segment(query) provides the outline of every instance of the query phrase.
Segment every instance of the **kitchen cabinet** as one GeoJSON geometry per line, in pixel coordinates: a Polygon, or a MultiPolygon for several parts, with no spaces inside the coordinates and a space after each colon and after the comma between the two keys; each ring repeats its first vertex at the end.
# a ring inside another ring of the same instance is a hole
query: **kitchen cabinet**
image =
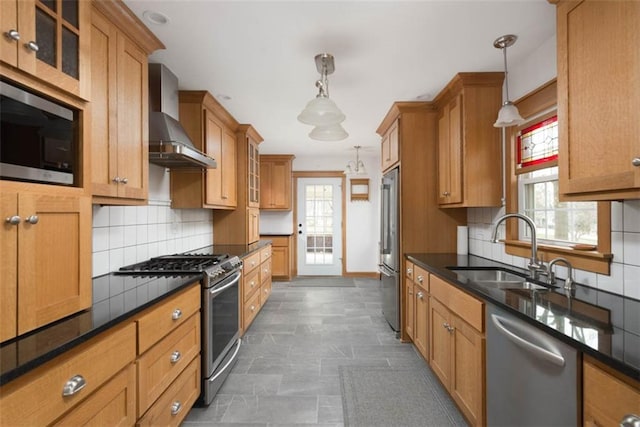
{"type": "Polygon", "coordinates": [[[92,101],[89,107],[91,118],[91,177],[94,202],[105,204],[145,204],[148,196],[148,55],[157,49],[165,47],[142,24],[132,25],[131,20],[136,17],[128,9],[115,7],[112,2],[93,2],[91,21],[91,81],[92,101]]]}
{"type": "Polygon", "coordinates": [[[405,330],[407,337],[413,341],[414,337],[415,311],[415,301],[414,297],[415,287],[413,280],[414,274],[414,264],[409,261],[405,261],[405,284],[404,288],[406,305],[405,304],[404,317],[405,330]]]}
{"type": "Polygon", "coordinates": [[[272,253],[271,257],[272,261],[272,276],[273,280],[290,281],[292,276],[291,270],[293,263],[292,255],[293,255],[292,235],[275,236],[273,235],[263,235],[261,239],[270,239],[272,242],[272,253]]]}
{"type": "Polygon", "coordinates": [[[99,419],[114,420],[125,418],[129,426],[135,419],[135,387],[131,387],[130,381],[136,349],[136,332],[133,322],[127,322],[121,326],[115,327],[91,339],[85,343],[61,355],[0,388],[0,425],[49,425],[65,414],[63,421],[85,419],[98,415],[99,419]],[[125,369],[124,379],[115,375],[125,369]],[[132,394],[123,396],[118,390],[125,390],[132,394]],[[87,407],[98,412],[87,414],[87,407]],[[115,401],[110,399],[113,395],[117,396],[115,401]],[[78,387],[83,383],[85,387],[78,387]],[[67,395],[63,395],[63,389],[67,395]]]}
{"type": "Polygon", "coordinates": [[[429,280],[430,295],[429,304],[429,364],[471,425],[484,425],[486,416],[484,386],[485,356],[484,319],[484,303],[431,274],[429,280]]]}
{"type": "Polygon", "coordinates": [[[415,265],[414,276],[414,334],[413,341],[416,348],[427,361],[429,357],[428,352],[429,322],[429,307],[428,303],[429,299],[429,277],[428,273],[419,267],[415,265]]]}
{"type": "MultiPolygon", "coordinates": [[[[395,102],[391,107],[376,131],[383,139],[390,138],[395,141],[392,145],[397,146],[398,160],[392,168],[399,167],[399,193],[397,197],[400,215],[397,224],[399,245],[398,254],[427,252],[438,253],[456,252],[456,234],[457,226],[466,224],[466,211],[462,209],[440,209],[437,203],[437,120],[438,112],[435,104],[431,102],[395,102]]],[[[400,274],[401,283],[400,302],[401,313],[407,309],[408,293],[405,287],[408,280],[405,274],[400,274]]],[[[403,342],[412,340],[406,333],[405,316],[401,315],[400,335],[403,342]]]]}
{"type": "Polygon", "coordinates": [[[260,158],[260,210],[289,211],[292,209],[292,189],[293,185],[292,174],[292,163],[295,156],[291,155],[262,155],[260,158]]]}
{"type": "Polygon", "coordinates": [[[237,209],[232,211],[218,210],[213,210],[213,226],[216,244],[250,244],[259,241],[259,200],[260,174],[258,145],[264,140],[251,125],[241,124],[237,126],[236,138],[237,144],[237,209]]]}
{"type": "Polygon", "coordinates": [[[138,384],[137,415],[140,425],[179,425],[200,395],[201,382],[200,371],[200,315],[201,285],[196,283],[142,313],[135,321],[137,329],[138,343],[138,356],[136,360],[138,384]]]}
{"type": "Polygon", "coordinates": [[[89,307],[91,302],[91,202],[89,197],[51,193],[47,194],[12,191],[3,188],[0,192],[2,218],[7,218],[3,226],[1,244],[2,252],[1,271],[2,293],[2,341],[20,335],[89,307]]]}
{"type": "Polygon", "coordinates": [[[640,4],[636,1],[622,1],[606,2],[586,0],[582,1],[551,1],[557,4],[557,65],[559,144],[559,191],[563,200],[615,200],[640,198],[640,122],[636,113],[640,108],[640,81],[637,77],[640,72],[640,33],[635,29],[640,19],[640,4]]]}
{"type": "Polygon", "coordinates": [[[382,136],[381,147],[381,168],[383,172],[385,172],[395,166],[399,162],[398,131],[399,133],[397,120],[391,126],[382,136]]]}
{"type": "Polygon", "coordinates": [[[640,382],[633,380],[606,367],[590,357],[585,356],[583,363],[583,425],[589,427],[621,425],[623,419],[631,414],[636,416],[636,423],[640,421],[640,382]]]}
{"type": "Polygon", "coordinates": [[[500,206],[502,194],[501,176],[501,130],[492,126],[501,104],[504,73],[458,73],[438,95],[434,101],[438,107],[438,177],[437,181],[438,193],[438,202],[441,207],[481,207],[500,206]]]}
{"type": "Polygon", "coordinates": [[[26,73],[51,86],[65,91],[88,101],[90,93],[90,15],[91,3],[78,0],[65,1],[61,0],[44,1],[28,0],[3,0],[0,4],[0,12],[3,36],[0,42],[0,58],[3,63],[20,71],[26,73]]]}
{"type": "Polygon", "coordinates": [[[241,282],[240,299],[240,312],[241,336],[245,333],[267,300],[271,293],[272,285],[271,268],[272,256],[272,246],[270,244],[252,252],[243,258],[243,278],[241,282]]]}
{"type": "Polygon", "coordinates": [[[178,208],[192,208],[235,209],[238,205],[237,176],[237,163],[236,130],[238,125],[234,118],[219,104],[211,94],[205,91],[180,91],[179,115],[181,124],[196,147],[212,157],[217,161],[217,167],[200,172],[195,172],[191,170],[172,170],[171,181],[172,206],[178,208]]]}

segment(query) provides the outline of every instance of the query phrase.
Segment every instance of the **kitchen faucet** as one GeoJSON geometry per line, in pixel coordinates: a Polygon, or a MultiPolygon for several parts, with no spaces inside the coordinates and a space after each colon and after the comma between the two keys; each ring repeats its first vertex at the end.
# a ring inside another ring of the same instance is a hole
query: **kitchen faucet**
{"type": "Polygon", "coordinates": [[[573,285],[572,270],[572,266],[568,260],[562,257],[558,257],[550,261],[548,267],[548,284],[554,284],[556,280],[555,279],[555,274],[553,271],[553,266],[559,262],[564,263],[567,267],[567,278],[565,279],[564,288],[569,290],[572,289],[573,285]]]}
{"type": "Polygon", "coordinates": [[[499,224],[509,218],[517,218],[521,219],[529,226],[531,234],[531,257],[529,261],[528,267],[532,279],[539,280],[539,274],[547,274],[547,269],[543,263],[538,259],[537,252],[537,237],[535,224],[532,219],[525,215],[518,213],[509,213],[511,214],[506,214],[500,217],[496,222],[491,241],[494,243],[498,243],[497,236],[499,224]]]}

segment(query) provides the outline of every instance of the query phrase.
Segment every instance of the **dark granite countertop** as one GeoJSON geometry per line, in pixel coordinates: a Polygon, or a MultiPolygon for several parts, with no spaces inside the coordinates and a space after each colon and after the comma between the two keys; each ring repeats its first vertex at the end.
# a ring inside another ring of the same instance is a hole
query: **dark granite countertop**
{"type": "Polygon", "coordinates": [[[558,281],[558,287],[540,291],[488,288],[477,285],[465,278],[462,270],[455,272],[447,267],[496,267],[527,274],[525,270],[472,255],[416,253],[406,255],[410,260],[433,274],[442,278],[464,290],[511,312],[520,318],[617,370],[635,379],[640,381],[640,301],[630,298],[578,284],[573,291],[564,291],[562,280],[558,281]]]}
{"type": "MultiPolygon", "coordinates": [[[[182,289],[200,280],[201,274],[195,274],[171,278],[135,277],[111,273],[93,278],[92,289],[101,289],[109,294],[109,298],[97,298],[94,294],[94,304],[88,309],[6,342],[0,345],[0,385],[4,385],[71,349],[126,320],[145,309],[154,305],[182,289]]],[[[262,240],[249,245],[212,245],[185,253],[221,254],[226,253],[243,257],[269,244],[271,240],[262,240]]]]}

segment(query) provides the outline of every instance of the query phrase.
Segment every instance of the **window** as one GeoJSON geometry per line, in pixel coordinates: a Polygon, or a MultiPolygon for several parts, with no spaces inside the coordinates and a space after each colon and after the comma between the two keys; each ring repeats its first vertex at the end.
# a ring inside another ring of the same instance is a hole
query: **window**
{"type": "MultiPolygon", "coordinates": [[[[531,218],[536,225],[538,244],[538,255],[547,262],[556,257],[566,257],[575,268],[609,275],[609,264],[611,257],[610,206],[609,202],[568,202],[560,200],[557,159],[559,141],[556,110],[556,85],[555,80],[542,86],[516,102],[521,114],[530,119],[522,126],[507,129],[507,212],[520,212],[531,218]]],[[[530,254],[531,238],[529,228],[518,221],[509,221],[507,225],[506,251],[510,254],[528,258],[530,254]]]]}

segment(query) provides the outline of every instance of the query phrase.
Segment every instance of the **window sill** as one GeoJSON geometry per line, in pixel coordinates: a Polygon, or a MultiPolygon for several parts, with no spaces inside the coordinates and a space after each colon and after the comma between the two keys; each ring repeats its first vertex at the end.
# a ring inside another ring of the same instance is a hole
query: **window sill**
{"type": "MultiPolygon", "coordinates": [[[[560,257],[566,258],[571,263],[573,268],[608,275],[610,275],[610,263],[613,257],[612,253],[601,253],[596,250],[590,251],[583,251],[565,247],[547,245],[543,244],[538,244],[538,257],[543,261],[548,262],[555,258],[560,257]]],[[[505,249],[508,254],[527,258],[531,258],[531,243],[518,240],[505,240],[505,249]]]]}

